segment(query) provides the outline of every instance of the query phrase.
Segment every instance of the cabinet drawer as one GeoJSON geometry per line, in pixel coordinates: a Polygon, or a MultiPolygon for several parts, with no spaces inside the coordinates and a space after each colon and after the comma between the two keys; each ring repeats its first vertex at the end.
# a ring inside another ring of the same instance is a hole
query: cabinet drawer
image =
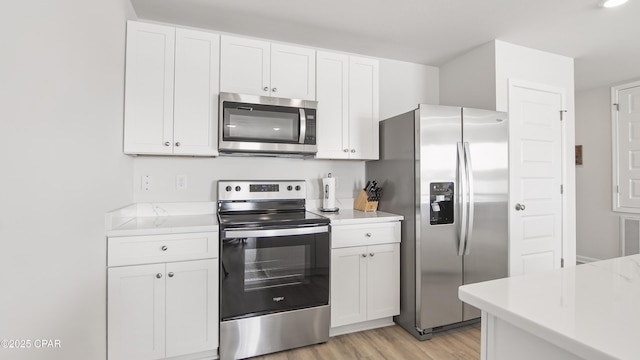
{"type": "Polygon", "coordinates": [[[141,236],[113,237],[108,239],[108,266],[133,265],[160,262],[177,261],[210,258],[218,258],[218,233],[214,232],[207,232],[205,233],[195,233],[141,236]]]}
{"type": "Polygon", "coordinates": [[[331,231],[332,248],[338,248],[356,246],[363,246],[390,243],[396,243],[400,242],[400,222],[394,221],[395,222],[374,223],[351,225],[343,225],[331,226],[331,231]]]}

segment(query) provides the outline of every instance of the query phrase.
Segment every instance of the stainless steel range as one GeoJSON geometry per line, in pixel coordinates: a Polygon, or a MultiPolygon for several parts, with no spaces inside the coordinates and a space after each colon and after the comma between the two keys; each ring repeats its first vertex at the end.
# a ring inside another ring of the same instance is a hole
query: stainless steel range
{"type": "Polygon", "coordinates": [[[306,187],[305,181],[218,181],[218,215],[220,227],[221,250],[220,289],[220,359],[239,359],[327,341],[329,336],[330,317],[329,296],[329,272],[330,252],[328,219],[305,211],[306,187]]]}

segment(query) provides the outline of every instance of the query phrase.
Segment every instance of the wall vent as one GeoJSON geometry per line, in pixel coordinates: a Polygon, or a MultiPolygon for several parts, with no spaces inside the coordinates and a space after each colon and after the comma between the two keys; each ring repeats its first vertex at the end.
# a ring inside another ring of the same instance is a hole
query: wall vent
{"type": "Polygon", "coordinates": [[[621,217],[620,225],[621,227],[620,231],[621,237],[621,248],[622,256],[632,255],[640,253],[640,218],[632,217],[621,217]]]}

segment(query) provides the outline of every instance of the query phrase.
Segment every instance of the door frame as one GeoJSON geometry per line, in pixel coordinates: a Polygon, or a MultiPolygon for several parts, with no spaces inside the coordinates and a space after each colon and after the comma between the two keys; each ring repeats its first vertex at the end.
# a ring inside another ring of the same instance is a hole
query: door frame
{"type": "Polygon", "coordinates": [[[634,81],[611,87],[611,110],[612,162],[612,187],[611,191],[612,197],[612,211],[617,213],[621,212],[630,213],[640,213],[640,208],[625,207],[619,206],[619,192],[616,187],[619,183],[619,173],[620,169],[619,164],[618,139],[619,127],[619,112],[616,106],[613,105],[619,104],[619,91],[635,87],[640,87],[640,81],[634,81]]]}
{"type": "MultiPolygon", "coordinates": [[[[575,124],[573,98],[569,99],[567,95],[567,89],[558,86],[533,82],[519,79],[508,78],[508,97],[512,88],[517,87],[559,94],[561,97],[561,107],[563,111],[563,117],[561,123],[561,183],[563,186],[561,209],[561,237],[561,256],[565,267],[576,265],[576,229],[575,214],[576,210],[575,197],[575,124]]],[[[510,170],[509,175],[509,189],[513,184],[510,170]]],[[[511,196],[509,196],[509,210],[514,205],[511,200],[511,196]]],[[[509,138],[512,139],[512,128],[510,125],[509,138]]],[[[511,219],[509,219],[509,231],[511,234],[511,219]]]]}

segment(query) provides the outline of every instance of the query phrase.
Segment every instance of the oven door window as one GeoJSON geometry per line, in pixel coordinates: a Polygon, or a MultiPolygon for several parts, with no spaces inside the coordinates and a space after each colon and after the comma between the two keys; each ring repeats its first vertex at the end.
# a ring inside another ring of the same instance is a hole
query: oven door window
{"type": "Polygon", "coordinates": [[[328,304],[329,288],[329,240],[328,233],[276,237],[229,239],[222,239],[221,283],[221,319],[227,320],[328,304]]]}
{"type": "Polygon", "coordinates": [[[223,140],[230,141],[264,142],[281,143],[298,143],[300,139],[300,116],[299,109],[279,106],[271,106],[236,103],[225,103],[223,115],[223,140]]]}

